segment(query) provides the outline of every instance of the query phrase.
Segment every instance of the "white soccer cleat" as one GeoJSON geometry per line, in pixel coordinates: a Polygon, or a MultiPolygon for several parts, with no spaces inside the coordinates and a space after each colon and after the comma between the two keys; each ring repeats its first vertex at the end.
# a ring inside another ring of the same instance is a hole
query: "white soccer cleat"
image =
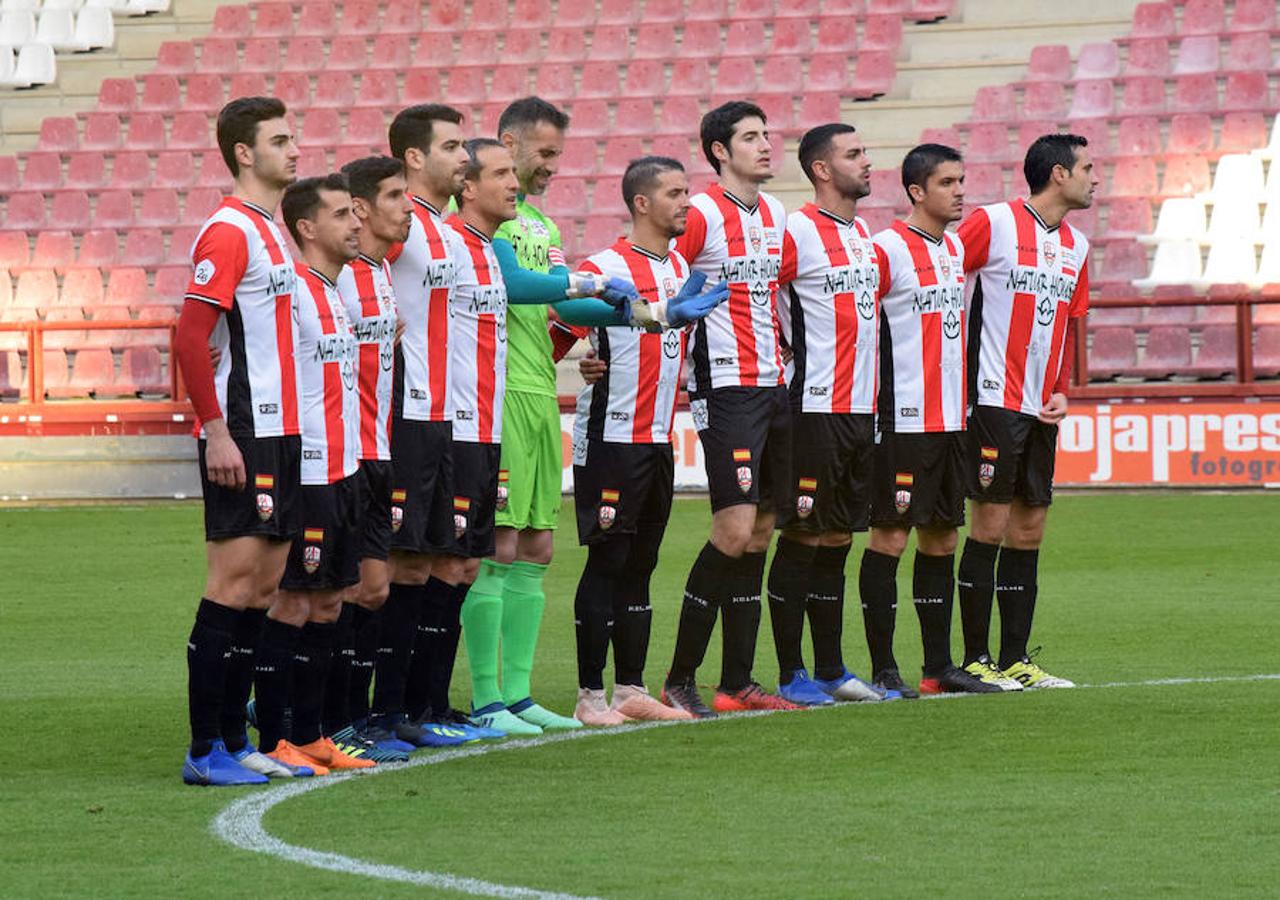
{"type": "Polygon", "coordinates": [[[1028,657],[1024,657],[1002,671],[1003,675],[1020,683],[1024,689],[1047,689],[1070,688],[1075,687],[1075,683],[1067,679],[1052,675],[1035,663],[1028,657]]]}
{"type": "Polygon", "coordinates": [[[236,759],[244,768],[271,778],[291,778],[303,774],[311,774],[301,772],[290,766],[284,764],[256,750],[251,750],[247,753],[242,752],[234,755],[236,759]]]}
{"type": "Polygon", "coordinates": [[[609,727],[621,725],[628,721],[627,717],[609,706],[603,689],[579,688],[578,701],[573,716],[584,725],[592,727],[609,727]]]}
{"type": "Polygon", "coordinates": [[[643,685],[633,685],[615,684],[611,708],[628,719],[642,721],[662,721],[691,720],[695,718],[690,712],[668,706],[651,696],[643,685]]]}

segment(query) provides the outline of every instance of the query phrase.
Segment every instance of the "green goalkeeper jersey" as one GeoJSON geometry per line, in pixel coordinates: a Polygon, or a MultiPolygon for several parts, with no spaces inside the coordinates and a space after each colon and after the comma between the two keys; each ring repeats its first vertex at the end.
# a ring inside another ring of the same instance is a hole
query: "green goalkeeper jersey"
{"type": "MultiPolygon", "coordinates": [[[[508,343],[506,390],[556,396],[556,374],[548,328],[548,307],[544,304],[511,304],[507,313],[508,343]]],[[[554,222],[520,194],[517,205],[517,217],[502,224],[495,235],[495,239],[504,239],[511,243],[521,268],[546,274],[554,268],[565,266],[560,233],[554,222]]]]}

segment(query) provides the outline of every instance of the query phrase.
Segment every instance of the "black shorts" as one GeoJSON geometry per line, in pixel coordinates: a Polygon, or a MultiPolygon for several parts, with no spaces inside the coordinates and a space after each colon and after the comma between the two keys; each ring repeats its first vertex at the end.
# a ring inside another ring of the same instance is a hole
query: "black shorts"
{"type": "Polygon", "coordinates": [[[301,485],[302,531],[293,541],[280,587],[287,590],[302,591],[334,590],[348,587],[359,582],[360,546],[360,520],[365,504],[365,481],[359,472],[331,485],[301,485]]]}
{"type": "Polygon", "coordinates": [[[392,474],[390,507],[391,549],[412,553],[456,553],[453,536],[452,517],[453,483],[452,428],[449,422],[428,422],[392,417],[392,474]]]}
{"type": "Polygon", "coordinates": [[[810,533],[866,531],[868,527],[874,451],[874,415],[868,414],[794,413],[793,418],[792,449],[792,476],[788,481],[784,508],[780,511],[778,526],[810,533]]]}
{"type": "Polygon", "coordinates": [[[737,387],[719,388],[690,398],[691,410],[703,451],[713,512],[735,505],[752,504],[776,510],[785,496],[791,475],[791,417],[787,389],[783,386],[769,388],[737,387]]]}
{"type": "Polygon", "coordinates": [[[393,474],[392,462],[386,460],[362,460],[361,465],[361,476],[364,481],[364,506],[360,518],[360,559],[388,560],[392,534],[392,520],[391,501],[393,474]]]}
{"type": "Polygon", "coordinates": [[[996,407],[976,406],[969,420],[966,465],[968,496],[978,501],[1008,504],[1016,497],[1028,506],[1047,506],[1051,504],[1058,426],[1042,422],[1035,417],[1011,410],[996,407]]]}
{"type": "Polygon", "coordinates": [[[586,464],[574,465],[574,491],[579,543],[585,545],[600,542],[615,534],[635,534],[640,523],[666,523],[669,518],[673,499],[673,452],[670,444],[624,444],[592,439],[587,443],[586,464]]]}
{"type": "Polygon", "coordinates": [[[964,524],[965,485],[963,471],[965,448],[965,432],[899,434],[887,431],[881,435],[874,454],[871,524],[876,527],[930,527],[935,528],[958,527],[964,524]]]}
{"type": "Polygon", "coordinates": [[[454,441],[453,449],[454,494],[450,502],[451,512],[448,520],[452,530],[453,542],[450,554],[475,559],[489,557],[495,553],[495,522],[501,449],[500,445],[454,441]]]}
{"type": "Polygon", "coordinates": [[[300,487],[301,438],[297,436],[259,438],[232,435],[245,465],[246,487],[239,491],[215,485],[208,479],[206,465],[207,441],[198,440],[198,454],[203,496],[206,539],[210,541],[249,536],[260,536],[275,541],[291,541],[301,528],[300,487]]]}

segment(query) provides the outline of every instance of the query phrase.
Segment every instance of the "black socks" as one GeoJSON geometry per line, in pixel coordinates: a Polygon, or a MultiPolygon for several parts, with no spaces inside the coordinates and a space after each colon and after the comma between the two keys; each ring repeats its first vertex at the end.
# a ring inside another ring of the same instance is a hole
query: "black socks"
{"type": "Polygon", "coordinates": [[[265,754],[273,751],[280,740],[289,737],[285,727],[285,717],[291,700],[291,673],[295,650],[301,635],[302,629],[268,617],[263,626],[254,661],[254,684],[255,714],[259,731],[259,750],[265,754]]]}
{"type": "Polygon", "coordinates": [[[380,611],[372,612],[358,605],[352,605],[352,623],[353,655],[351,659],[348,693],[348,712],[353,723],[363,724],[368,720],[370,703],[369,691],[373,678],[376,654],[381,622],[380,611]]]}
{"type": "Polygon", "coordinates": [[[764,573],[766,553],[744,553],[739,559],[731,560],[727,572],[730,591],[724,598],[722,609],[722,630],[723,648],[721,676],[719,689],[729,693],[735,692],[751,684],[756,645],[762,609],[760,597],[764,573]]]}
{"type": "Polygon", "coordinates": [[[240,751],[247,743],[245,708],[252,690],[254,654],[266,615],[266,609],[247,609],[239,612],[229,651],[223,699],[220,717],[220,730],[228,751],[234,753],[240,751]]]}
{"type": "Polygon", "coordinates": [[[937,677],[952,664],[950,649],[950,633],[954,588],[954,554],[943,556],[929,556],[917,551],[914,559],[913,594],[914,603],[920,623],[924,655],[924,674],[928,677],[937,677]]]}
{"type": "Polygon", "coordinates": [[[321,718],[325,688],[337,628],[334,623],[308,622],[301,630],[300,639],[294,656],[292,678],[292,727],[290,741],[300,746],[319,740],[322,734],[321,718]]]}
{"type": "Polygon", "coordinates": [[[1026,656],[1038,590],[1037,582],[1038,550],[1021,550],[1005,547],[1000,551],[996,586],[1001,622],[1001,642],[999,666],[1004,669],[1026,656]]]}
{"type": "Polygon", "coordinates": [[[845,670],[841,647],[843,623],[845,580],[844,568],[852,545],[846,544],[842,546],[817,547],[813,559],[806,604],[814,652],[814,677],[823,680],[832,680],[842,675],[845,670]]]}
{"type": "Polygon", "coordinates": [[[219,738],[222,707],[229,653],[239,616],[237,611],[204,598],[199,604],[187,647],[189,717],[192,738],[190,752],[193,757],[205,756],[211,751],[213,742],[219,738]]]}
{"type": "Polygon", "coordinates": [[[355,657],[355,635],[353,624],[356,606],[352,603],[343,602],[338,620],[334,626],[334,634],[331,661],[325,686],[322,718],[323,734],[331,736],[353,723],[349,705],[351,673],[355,657]]]}
{"type": "Polygon", "coordinates": [[[691,679],[702,662],[715,624],[717,613],[725,597],[730,568],[735,560],[724,555],[708,541],[703,548],[688,575],[680,616],[674,655],[669,675],[671,682],[679,682],[691,679]]]}
{"type": "Polygon", "coordinates": [[[999,545],[984,543],[967,537],[960,561],[957,580],[960,610],[965,649],[964,664],[968,665],[983,655],[989,655],[989,636],[995,581],[996,558],[1000,549],[999,545]]]}
{"type": "Polygon", "coordinates": [[[780,673],[780,682],[787,683],[795,670],[804,668],[801,646],[809,588],[816,548],[780,536],[769,571],[767,589],[772,629],[780,673]]]}
{"type": "Polygon", "coordinates": [[[865,633],[871,660],[873,677],[886,670],[898,668],[893,653],[893,640],[895,628],[897,599],[896,574],[899,562],[896,557],[869,549],[864,550],[859,575],[859,591],[863,613],[865,633]]]}
{"type": "Polygon", "coordinates": [[[425,585],[411,585],[392,583],[387,601],[380,611],[381,624],[375,663],[376,676],[371,710],[376,715],[405,713],[405,692],[417,630],[417,623],[426,589],[425,585]]]}

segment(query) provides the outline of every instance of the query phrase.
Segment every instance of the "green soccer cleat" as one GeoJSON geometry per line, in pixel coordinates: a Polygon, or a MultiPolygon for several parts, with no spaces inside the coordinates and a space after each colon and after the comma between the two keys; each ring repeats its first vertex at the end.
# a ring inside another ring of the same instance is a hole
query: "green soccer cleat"
{"type": "Polygon", "coordinates": [[[974,661],[964,666],[964,671],[985,683],[994,685],[1005,691],[1020,691],[1024,689],[1022,683],[1005,675],[988,655],[984,654],[974,661]]]}
{"type": "Polygon", "coordinates": [[[478,710],[472,712],[470,719],[482,728],[493,729],[503,732],[510,737],[528,737],[543,734],[543,729],[537,725],[524,720],[513,714],[500,703],[496,702],[478,710]]]}
{"type": "Polygon", "coordinates": [[[512,713],[522,721],[536,726],[543,731],[574,730],[583,728],[583,723],[575,718],[561,716],[541,707],[530,699],[508,708],[512,713]]]}
{"type": "Polygon", "coordinates": [[[1071,688],[1075,687],[1074,682],[1051,674],[1032,661],[1029,656],[1025,656],[1003,670],[1003,675],[1016,681],[1022,685],[1024,689],[1040,689],[1071,688]]]}

